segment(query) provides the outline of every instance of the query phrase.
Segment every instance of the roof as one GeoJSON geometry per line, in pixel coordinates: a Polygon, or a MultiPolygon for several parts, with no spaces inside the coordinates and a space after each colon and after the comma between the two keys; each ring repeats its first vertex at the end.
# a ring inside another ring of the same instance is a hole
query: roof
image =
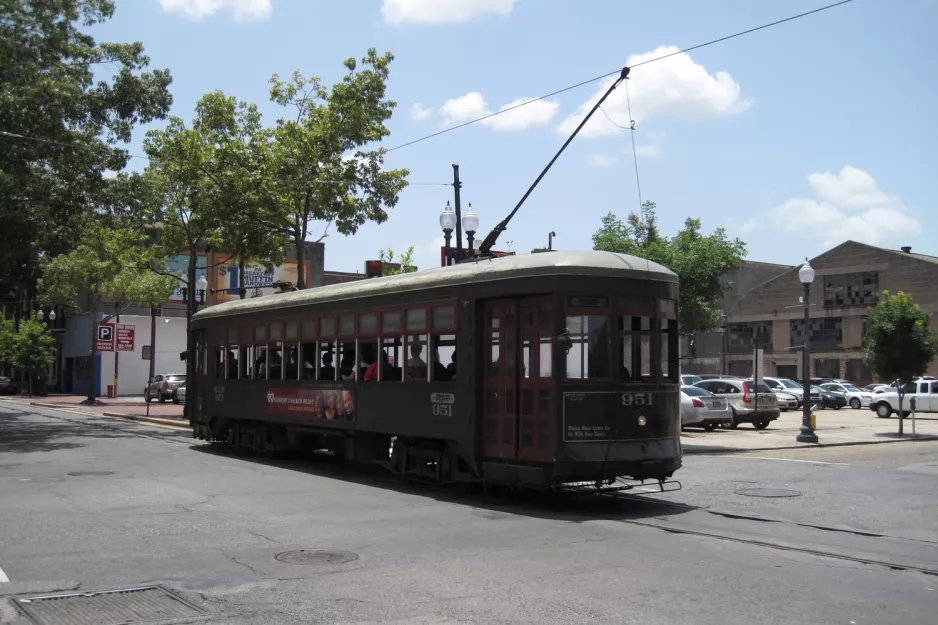
{"type": "Polygon", "coordinates": [[[678,283],[678,275],[663,266],[645,259],[623,254],[595,251],[555,251],[550,253],[514,255],[482,260],[410,273],[326,286],[287,293],[227,302],[206,308],[194,315],[193,320],[199,320],[276,308],[299,306],[317,303],[363,297],[388,295],[402,292],[481,282],[488,282],[515,278],[557,275],[580,275],[584,273],[615,278],[636,278],[678,283]]]}

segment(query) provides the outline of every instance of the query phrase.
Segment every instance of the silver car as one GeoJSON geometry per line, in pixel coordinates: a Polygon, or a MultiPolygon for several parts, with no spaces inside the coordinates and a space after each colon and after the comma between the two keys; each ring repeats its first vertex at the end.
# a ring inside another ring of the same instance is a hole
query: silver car
{"type": "Polygon", "coordinates": [[[144,398],[147,403],[156,398],[160,403],[164,403],[168,399],[172,399],[176,389],[186,381],[186,374],[158,374],[146,385],[144,392],[144,398]]]}
{"type": "Polygon", "coordinates": [[[173,394],[173,400],[172,400],[174,404],[184,404],[186,400],[186,386],[185,382],[176,388],[173,394]]]}
{"type": "Polygon", "coordinates": [[[763,383],[756,385],[750,380],[722,378],[705,380],[695,385],[727,400],[733,412],[733,417],[727,427],[734,429],[742,422],[752,423],[755,428],[761,430],[767,428],[771,421],[778,419],[780,415],[777,398],[768,386],[763,383]]]}
{"type": "Polygon", "coordinates": [[[729,424],[734,416],[728,403],[725,399],[714,395],[705,389],[695,386],[686,385],[681,387],[681,421],[682,429],[687,426],[696,427],[701,427],[707,431],[713,431],[717,425],[729,424]]]}

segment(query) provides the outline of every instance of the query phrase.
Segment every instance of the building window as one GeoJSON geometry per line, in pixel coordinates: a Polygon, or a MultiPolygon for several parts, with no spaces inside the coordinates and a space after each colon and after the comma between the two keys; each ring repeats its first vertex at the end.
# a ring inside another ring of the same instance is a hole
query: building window
{"type": "Polygon", "coordinates": [[[840,364],[841,366],[840,360],[835,358],[836,359],[815,359],[814,361],[816,377],[821,378],[840,379],[841,377],[840,364]]]}
{"type": "MultiPolygon", "coordinates": [[[[841,317],[818,318],[810,320],[810,349],[839,349],[843,347],[843,321],[841,317]]],[[[790,325],[791,347],[796,348],[804,345],[803,320],[791,320],[790,325]]]]}
{"type": "Polygon", "coordinates": [[[854,273],[824,276],[824,307],[846,307],[871,306],[877,303],[879,295],[878,272],[860,272],[854,273]]]}
{"type": "Polygon", "coordinates": [[[845,378],[854,382],[869,381],[873,380],[872,372],[864,359],[848,359],[846,362],[845,378]]]}
{"type": "Polygon", "coordinates": [[[772,321],[762,321],[760,322],[736,323],[727,324],[728,336],[728,351],[732,353],[749,353],[758,348],[770,350],[772,346],[772,321]]]}

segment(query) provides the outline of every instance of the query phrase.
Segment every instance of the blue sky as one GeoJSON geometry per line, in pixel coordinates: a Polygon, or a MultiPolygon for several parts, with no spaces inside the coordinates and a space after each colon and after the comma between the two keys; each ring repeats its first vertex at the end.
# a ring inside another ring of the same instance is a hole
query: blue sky
{"type": "MultiPolygon", "coordinates": [[[[857,0],[844,6],[635,69],[629,80],[642,198],[656,201],[662,230],[672,235],[688,216],[701,218],[706,232],[721,226],[747,242],[751,260],[794,264],[846,239],[938,255],[934,221],[938,184],[937,115],[938,4],[937,0],[857,0]]],[[[173,114],[189,118],[200,95],[216,89],[258,104],[271,125],[281,110],[268,102],[268,80],[273,72],[286,76],[296,69],[330,83],[341,78],[344,58],[363,55],[369,46],[394,53],[388,95],[398,102],[386,147],[393,147],[524,98],[536,97],[632,63],[822,6],[826,0],[792,0],[782,3],[718,0],[703,3],[692,0],[344,0],[117,0],[115,19],[93,31],[100,40],[142,40],[154,66],[172,70],[173,114]]],[[[565,139],[582,107],[591,105],[604,83],[596,82],[495,118],[389,153],[387,166],[410,168],[412,183],[451,183],[453,162],[460,164],[463,206],[471,202],[480,217],[482,236],[510,210],[565,139]]],[[[522,208],[495,248],[524,252],[547,244],[548,231],[556,231],[555,247],[585,249],[607,211],[624,217],[639,205],[630,137],[597,113],[522,208]]],[[[442,239],[437,219],[453,188],[443,186],[414,186],[407,188],[385,224],[364,226],[353,238],[334,234],[326,239],[326,269],[358,272],[381,248],[414,246],[419,267],[437,266],[442,239]]],[[[623,87],[603,107],[616,123],[629,126],[623,87]]],[[[131,149],[141,155],[142,128],[131,149]]]]}

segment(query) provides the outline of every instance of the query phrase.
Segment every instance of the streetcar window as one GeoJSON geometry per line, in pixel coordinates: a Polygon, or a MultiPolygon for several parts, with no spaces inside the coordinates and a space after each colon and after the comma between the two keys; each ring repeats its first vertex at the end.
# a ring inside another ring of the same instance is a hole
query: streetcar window
{"type": "Polygon", "coordinates": [[[220,347],[216,349],[216,354],[215,358],[216,362],[215,371],[215,375],[216,379],[223,379],[225,376],[225,351],[224,347],[220,347]]]}
{"type": "Polygon", "coordinates": [[[238,345],[229,345],[228,348],[226,370],[226,379],[238,379],[239,370],[238,366],[239,360],[239,350],[238,345]]]}
{"type": "Polygon", "coordinates": [[[338,347],[339,371],[339,379],[346,380],[353,380],[357,378],[356,347],[356,343],[353,341],[349,342],[339,342],[338,347]]]}
{"type": "Polygon", "coordinates": [[[609,364],[609,321],[606,315],[573,315],[566,318],[567,326],[573,345],[567,355],[566,364],[567,368],[566,375],[567,379],[591,379],[606,378],[610,377],[609,364]]]}
{"type": "Polygon", "coordinates": [[[553,346],[552,337],[550,331],[542,328],[540,332],[539,361],[539,375],[543,378],[548,378],[552,376],[552,368],[553,346]]]}
{"type": "Polygon", "coordinates": [[[339,336],[347,337],[348,336],[354,336],[355,332],[355,319],[353,315],[344,315],[339,317],[339,327],[338,332],[339,336]]]}
{"type": "Polygon", "coordinates": [[[307,339],[312,339],[316,338],[317,334],[316,329],[316,321],[313,319],[307,319],[302,321],[302,338],[307,339]]]}
{"type": "Polygon", "coordinates": [[[268,349],[266,344],[255,346],[255,375],[256,379],[268,379],[269,375],[270,364],[268,360],[268,349]]]}
{"type": "Polygon", "coordinates": [[[432,309],[432,314],[431,325],[433,330],[442,330],[455,328],[455,307],[451,305],[446,306],[437,306],[432,309]]]}
{"type": "Polygon", "coordinates": [[[619,333],[619,381],[651,381],[652,372],[651,339],[652,317],[640,315],[619,315],[617,319],[617,326],[619,333]]]}
{"type": "Polygon", "coordinates": [[[298,322],[294,321],[288,321],[285,325],[285,336],[286,340],[290,341],[294,341],[299,339],[299,331],[298,322]]]}
{"type": "Polygon", "coordinates": [[[620,366],[620,381],[632,381],[632,371],[637,371],[634,366],[635,358],[635,354],[633,350],[633,336],[630,334],[625,334],[620,337],[620,353],[621,357],[620,366]]]}
{"type": "Polygon", "coordinates": [[[407,342],[406,363],[406,380],[427,381],[427,335],[408,335],[406,338],[407,342]]]}
{"type": "Polygon", "coordinates": [[[456,354],[455,350],[456,340],[456,336],[451,334],[446,334],[442,335],[430,335],[430,356],[432,364],[429,372],[431,381],[451,381],[456,379],[456,354]]]}
{"type": "Polygon", "coordinates": [[[305,380],[316,380],[317,357],[318,351],[316,341],[302,341],[300,347],[298,361],[299,365],[300,379],[305,380]]]}
{"type": "Polygon", "coordinates": [[[319,367],[317,379],[323,381],[334,381],[336,378],[336,369],[334,365],[334,354],[335,344],[332,342],[319,342],[319,367]]]}
{"type": "Polygon", "coordinates": [[[406,331],[420,331],[426,329],[426,310],[422,308],[418,309],[408,309],[406,312],[406,331]]]}
{"type": "Polygon", "coordinates": [[[651,335],[645,334],[640,337],[639,367],[640,377],[644,380],[649,380],[652,375],[651,365],[652,359],[651,335]]]}
{"type": "MultiPolygon", "coordinates": [[[[269,379],[281,380],[284,379],[283,354],[283,342],[277,342],[270,345],[268,357],[270,363],[269,370],[269,379]]],[[[274,326],[270,327],[272,331],[274,326]]]]}
{"type": "Polygon", "coordinates": [[[295,380],[299,379],[300,370],[299,347],[299,343],[288,343],[283,345],[285,345],[284,362],[283,366],[284,372],[284,379],[289,380],[295,380]]]}
{"type": "Polygon", "coordinates": [[[376,313],[364,313],[359,316],[359,335],[374,335],[377,331],[377,317],[376,313]]]}
{"type": "Polygon", "coordinates": [[[660,346],[660,352],[661,374],[662,380],[669,379],[673,381],[677,380],[677,367],[673,359],[677,346],[677,323],[675,319],[662,318],[660,321],[661,325],[660,346]]]}
{"type": "Polygon", "coordinates": [[[238,330],[235,326],[228,329],[228,342],[232,344],[237,344],[239,340],[238,335],[238,330]]]}
{"type": "Polygon", "coordinates": [[[400,332],[402,328],[400,311],[390,311],[382,313],[382,332],[391,333],[400,332]]]}
{"type": "Polygon", "coordinates": [[[335,319],[330,317],[326,318],[321,318],[319,321],[319,333],[321,337],[333,337],[335,330],[335,319]]]}
{"type": "Polygon", "coordinates": [[[253,375],[253,367],[254,363],[253,358],[254,347],[249,345],[241,347],[240,363],[241,361],[240,379],[252,379],[253,375]]]}
{"type": "MultiPolygon", "coordinates": [[[[522,356],[521,365],[522,369],[521,373],[523,378],[530,378],[532,375],[531,348],[531,341],[530,337],[526,331],[522,331],[522,356]]],[[[526,308],[521,312],[525,315],[530,312],[533,318],[533,311],[528,311],[526,308]]]]}
{"type": "Polygon", "coordinates": [[[265,324],[255,326],[255,331],[254,340],[259,342],[267,340],[267,325],[265,324]]]}
{"type": "Polygon", "coordinates": [[[382,338],[381,343],[380,363],[379,380],[384,381],[403,381],[404,350],[404,340],[402,336],[382,338]]]}
{"type": "Polygon", "coordinates": [[[487,377],[498,377],[501,366],[500,351],[500,337],[499,332],[495,331],[490,333],[489,338],[486,342],[486,373],[487,377]]]}
{"type": "Polygon", "coordinates": [[[377,371],[376,356],[378,349],[378,344],[375,339],[370,341],[359,341],[359,356],[358,375],[357,379],[362,380],[373,381],[377,381],[377,371]]]}

